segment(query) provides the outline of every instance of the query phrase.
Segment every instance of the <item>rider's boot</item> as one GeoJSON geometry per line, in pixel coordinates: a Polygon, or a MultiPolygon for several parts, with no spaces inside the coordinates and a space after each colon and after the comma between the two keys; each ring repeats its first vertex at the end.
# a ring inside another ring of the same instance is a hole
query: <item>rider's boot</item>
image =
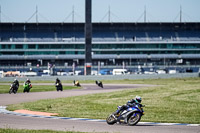
{"type": "Polygon", "coordinates": [[[114,113],[112,114],[116,117],[119,117],[120,115],[120,111],[118,110],[114,113]]]}

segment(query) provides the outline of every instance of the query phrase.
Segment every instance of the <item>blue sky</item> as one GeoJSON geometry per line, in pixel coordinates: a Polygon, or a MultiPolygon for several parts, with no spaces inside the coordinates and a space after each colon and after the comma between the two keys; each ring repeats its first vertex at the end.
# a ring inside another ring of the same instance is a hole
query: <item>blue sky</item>
{"type": "MultiPolygon", "coordinates": [[[[92,19],[93,22],[108,22],[108,11],[110,6],[111,16],[109,21],[116,22],[144,22],[144,9],[146,6],[147,22],[178,22],[181,20],[179,19],[180,5],[182,8],[182,22],[200,22],[200,0],[92,0],[92,6],[93,5],[92,12],[93,10],[92,19]]],[[[0,0],[1,12],[1,22],[36,22],[36,16],[31,17],[36,10],[36,6],[38,6],[38,22],[72,22],[72,15],[71,15],[73,6],[75,11],[74,20],[76,22],[85,22],[85,10],[84,8],[85,4],[85,0],[0,0]]]]}

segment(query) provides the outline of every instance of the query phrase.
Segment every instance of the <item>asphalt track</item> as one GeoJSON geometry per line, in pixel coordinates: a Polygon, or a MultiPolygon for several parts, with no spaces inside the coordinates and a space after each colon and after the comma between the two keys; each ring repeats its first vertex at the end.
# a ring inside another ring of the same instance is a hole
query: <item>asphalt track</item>
{"type": "MultiPolygon", "coordinates": [[[[29,129],[48,129],[52,130],[71,131],[91,132],[95,132],[128,133],[138,132],[147,133],[200,133],[200,126],[177,125],[170,125],[147,123],[140,123],[136,126],[129,126],[117,124],[113,125],[109,125],[105,122],[95,121],[88,121],[68,119],[54,119],[44,118],[26,117],[14,115],[0,113],[0,128],[6,128],[29,129]]],[[[98,87],[94,85],[83,84],[83,89],[71,90],[60,92],[52,91],[54,92],[38,92],[25,94],[21,93],[15,94],[0,94],[0,106],[25,102],[34,101],[41,99],[45,99],[62,97],[66,97],[82,95],[111,92],[115,91],[119,91],[132,88],[132,89],[145,86],[150,86],[148,85],[123,85],[125,84],[117,85],[112,84],[108,85],[104,85],[103,89],[98,87]]],[[[34,85],[39,85],[38,83],[34,85]]]]}

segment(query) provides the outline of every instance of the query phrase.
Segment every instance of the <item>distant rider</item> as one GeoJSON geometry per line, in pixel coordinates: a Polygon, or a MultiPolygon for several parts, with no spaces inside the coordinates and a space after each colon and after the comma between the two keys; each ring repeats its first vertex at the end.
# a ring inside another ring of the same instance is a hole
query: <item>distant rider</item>
{"type": "Polygon", "coordinates": [[[15,87],[16,92],[17,91],[19,87],[19,83],[17,79],[16,78],[13,82],[13,83],[15,87]]]}
{"type": "Polygon", "coordinates": [[[25,83],[26,84],[30,84],[31,83],[30,79],[27,79],[25,83]]]}
{"type": "Polygon", "coordinates": [[[61,81],[57,78],[56,79],[55,85],[57,89],[57,91],[61,90],[59,91],[63,91],[63,89],[61,81]]]}
{"type": "Polygon", "coordinates": [[[74,80],[73,82],[75,87],[76,85],[77,87],[81,86],[78,80],[74,80]]]}
{"type": "Polygon", "coordinates": [[[29,93],[29,92],[32,87],[30,79],[27,79],[24,84],[24,88],[23,92],[25,93],[25,92],[29,93]]]}
{"type": "Polygon", "coordinates": [[[97,86],[98,85],[102,82],[100,81],[95,81],[97,86]]]}
{"type": "Polygon", "coordinates": [[[129,108],[130,107],[132,107],[138,104],[142,105],[141,104],[142,98],[140,96],[136,96],[135,99],[132,99],[125,104],[126,105],[121,106],[121,108],[120,109],[116,111],[114,115],[118,114],[123,111],[129,108]]]}
{"type": "Polygon", "coordinates": [[[95,81],[96,85],[98,85],[98,86],[103,88],[103,84],[102,81],[95,81]]]}
{"type": "Polygon", "coordinates": [[[60,78],[56,78],[56,83],[54,84],[60,84],[62,82],[58,79],[60,78]]]}

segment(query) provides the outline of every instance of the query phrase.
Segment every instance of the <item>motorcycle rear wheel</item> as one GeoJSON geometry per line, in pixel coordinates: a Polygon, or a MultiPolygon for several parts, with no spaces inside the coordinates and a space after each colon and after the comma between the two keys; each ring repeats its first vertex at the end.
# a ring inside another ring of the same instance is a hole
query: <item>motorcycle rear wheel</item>
{"type": "Polygon", "coordinates": [[[113,114],[112,114],[108,116],[106,120],[107,124],[112,125],[116,123],[117,122],[116,119],[115,119],[113,114]]]}
{"type": "Polygon", "coordinates": [[[135,113],[129,117],[128,120],[128,125],[133,126],[137,124],[140,120],[141,118],[141,114],[139,113],[135,113]]]}

